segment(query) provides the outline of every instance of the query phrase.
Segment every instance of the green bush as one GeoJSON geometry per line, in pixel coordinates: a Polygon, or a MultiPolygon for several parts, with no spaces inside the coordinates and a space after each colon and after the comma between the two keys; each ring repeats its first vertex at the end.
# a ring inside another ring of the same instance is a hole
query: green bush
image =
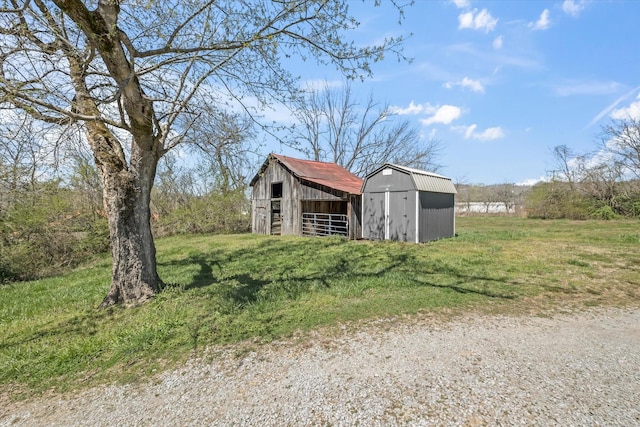
{"type": "Polygon", "coordinates": [[[212,192],[204,196],[196,197],[197,196],[186,197],[183,203],[178,207],[158,213],[157,220],[152,223],[155,236],[164,236],[180,234],[212,233],[216,234],[243,233],[250,231],[251,223],[249,203],[243,190],[224,193],[220,192],[212,192]]]}
{"type": "Polygon", "coordinates": [[[106,219],[95,215],[91,212],[78,211],[73,202],[74,192],[60,187],[57,182],[47,182],[30,191],[22,193],[0,213],[0,281],[30,280],[64,272],[68,268],[76,266],[96,254],[105,252],[109,247],[109,235],[106,219]]]}
{"type": "Polygon", "coordinates": [[[610,220],[614,219],[618,216],[610,206],[602,206],[602,207],[594,209],[590,212],[590,217],[594,219],[606,220],[610,220]]]}
{"type": "Polygon", "coordinates": [[[535,185],[529,193],[525,202],[525,206],[529,217],[543,219],[560,219],[564,218],[577,220],[588,219],[590,210],[590,201],[585,197],[570,189],[565,183],[553,182],[548,183],[542,183],[535,185]]]}
{"type": "Polygon", "coordinates": [[[618,206],[616,210],[617,213],[623,216],[630,217],[640,217],[640,195],[636,195],[632,196],[623,197],[618,200],[618,206]]]}

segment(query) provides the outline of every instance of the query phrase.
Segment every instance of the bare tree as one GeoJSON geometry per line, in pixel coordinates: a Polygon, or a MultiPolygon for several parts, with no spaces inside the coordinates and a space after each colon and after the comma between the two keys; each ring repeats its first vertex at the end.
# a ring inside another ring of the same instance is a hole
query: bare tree
{"type": "Polygon", "coordinates": [[[423,139],[418,130],[407,121],[394,120],[396,115],[388,105],[379,106],[370,95],[365,103],[360,103],[353,95],[350,83],[346,82],[342,89],[332,89],[326,82],[323,90],[312,90],[296,103],[294,113],[299,123],[293,128],[295,147],[313,160],[337,163],[357,175],[363,176],[386,162],[396,163],[408,166],[436,171],[440,168],[437,159],[440,149],[439,141],[432,139],[423,139]]]}
{"type": "Polygon", "coordinates": [[[495,186],[493,190],[494,195],[493,198],[495,201],[503,204],[505,208],[506,214],[512,213],[512,209],[515,209],[517,198],[516,186],[511,183],[503,183],[495,186]]]}
{"type": "Polygon", "coordinates": [[[500,198],[497,191],[495,186],[480,186],[479,189],[483,205],[484,205],[485,211],[484,213],[489,214],[492,210],[492,206],[500,202],[500,198]]]}
{"type": "Polygon", "coordinates": [[[247,188],[249,174],[256,170],[258,144],[255,140],[254,122],[247,114],[243,114],[215,111],[214,106],[204,106],[202,114],[185,135],[185,142],[189,142],[191,147],[196,149],[201,159],[199,169],[203,172],[202,181],[206,184],[212,181],[205,192],[216,190],[224,194],[236,190],[247,188]]]}
{"type": "Polygon", "coordinates": [[[34,121],[30,116],[14,111],[10,112],[4,111],[0,125],[0,192],[6,195],[20,191],[33,189],[38,178],[42,174],[48,169],[47,158],[49,153],[43,138],[42,132],[35,126],[34,121]]]}
{"type": "Polygon", "coordinates": [[[583,194],[603,204],[615,209],[618,207],[618,199],[622,195],[624,171],[621,163],[602,161],[594,164],[580,163],[580,187],[583,194]]]}
{"type": "Polygon", "coordinates": [[[200,90],[206,87],[214,96],[209,102],[221,105],[230,98],[239,102],[251,96],[261,102],[284,99],[296,82],[283,65],[286,58],[295,55],[315,58],[323,64],[332,64],[349,77],[368,76],[371,61],[382,59],[384,53],[398,50],[401,39],[386,39],[378,45],[360,47],[345,39],[345,31],[358,27],[356,20],[349,15],[347,2],[340,0],[305,0],[293,2],[262,0],[201,0],[185,1],[130,0],[9,0],[0,6],[0,104],[22,109],[38,120],[59,125],[81,123],[101,174],[104,205],[109,221],[113,262],[111,288],[100,306],[123,303],[128,305],[142,303],[159,291],[162,282],[157,272],[155,247],[150,226],[150,197],[159,159],[180,142],[184,131],[177,126],[180,118],[197,117],[198,107],[192,104],[200,90]]]}
{"type": "Polygon", "coordinates": [[[621,168],[632,174],[637,178],[640,178],[640,118],[630,116],[624,119],[618,119],[614,120],[609,124],[603,127],[602,132],[602,147],[604,151],[612,155],[614,161],[620,164],[621,168]]]}
{"type": "Polygon", "coordinates": [[[553,179],[559,179],[568,183],[571,191],[575,191],[575,183],[579,177],[576,176],[577,170],[575,162],[579,156],[569,147],[565,145],[560,145],[553,148],[552,155],[554,161],[553,168],[551,175],[553,179]]]}

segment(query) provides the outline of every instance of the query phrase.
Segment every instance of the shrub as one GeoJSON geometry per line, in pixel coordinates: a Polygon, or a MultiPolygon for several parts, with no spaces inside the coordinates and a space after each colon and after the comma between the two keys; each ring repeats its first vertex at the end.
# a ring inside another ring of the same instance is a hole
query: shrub
{"type": "Polygon", "coordinates": [[[610,206],[602,206],[602,207],[594,209],[590,212],[590,217],[594,219],[607,220],[611,220],[617,217],[617,215],[614,211],[610,206]]]}
{"type": "Polygon", "coordinates": [[[215,233],[220,234],[249,232],[251,226],[249,208],[249,203],[243,190],[238,190],[226,193],[218,192],[212,192],[204,196],[189,196],[182,205],[172,210],[167,210],[159,215],[157,221],[153,223],[154,233],[157,236],[192,233],[215,233]]]}
{"type": "Polygon", "coordinates": [[[76,266],[97,253],[105,252],[109,247],[109,237],[106,219],[89,212],[78,211],[73,202],[73,191],[59,187],[57,182],[50,182],[41,185],[33,191],[25,192],[0,213],[0,281],[30,280],[61,273],[67,268],[76,266]]]}
{"type": "Polygon", "coordinates": [[[579,220],[589,218],[590,201],[587,198],[570,189],[565,183],[555,182],[549,183],[542,183],[535,185],[529,193],[526,199],[525,204],[528,216],[532,218],[549,219],[559,219],[563,218],[579,220]]]}

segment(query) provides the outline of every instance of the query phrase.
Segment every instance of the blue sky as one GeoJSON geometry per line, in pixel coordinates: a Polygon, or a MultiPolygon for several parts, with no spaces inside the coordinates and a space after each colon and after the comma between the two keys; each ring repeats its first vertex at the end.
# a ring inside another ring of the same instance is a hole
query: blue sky
{"type": "MultiPolygon", "coordinates": [[[[614,117],[640,110],[640,50],[637,45],[640,38],[640,1],[532,1],[417,0],[406,12],[406,19],[399,26],[396,12],[389,6],[371,7],[372,1],[361,2],[353,0],[351,7],[361,26],[352,35],[358,43],[374,42],[388,35],[413,34],[404,45],[404,54],[414,60],[410,63],[398,62],[392,57],[375,65],[373,78],[351,87],[364,99],[372,92],[376,101],[389,104],[419,129],[424,138],[434,137],[442,142],[441,173],[459,182],[492,184],[497,183],[532,183],[547,175],[551,163],[550,152],[554,146],[564,144],[582,153],[596,150],[602,125],[614,117]]],[[[304,80],[340,81],[340,76],[332,70],[310,66],[299,71],[304,80]]],[[[297,153],[284,149],[277,150],[290,155],[297,153]]]]}

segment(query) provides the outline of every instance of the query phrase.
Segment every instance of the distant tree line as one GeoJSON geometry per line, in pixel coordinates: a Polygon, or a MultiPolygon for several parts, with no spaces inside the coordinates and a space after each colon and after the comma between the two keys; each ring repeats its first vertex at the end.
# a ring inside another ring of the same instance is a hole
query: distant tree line
{"type": "Polygon", "coordinates": [[[533,187],[527,199],[528,216],[537,218],[602,219],[612,219],[619,216],[628,217],[640,217],[640,121],[632,118],[614,120],[603,128],[600,144],[596,153],[579,154],[566,145],[555,146],[552,153],[554,167],[550,174],[551,178],[549,182],[541,183],[533,187]]]}
{"type": "Polygon", "coordinates": [[[531,187],[510,183],[506,183],[491,185],[457,183],[456,188],[458,193],[456,197],[456,211],[458,215],[481,214],[492,214],[496,213],[507,214],[523,214],[526,197],[531,187]]]}

